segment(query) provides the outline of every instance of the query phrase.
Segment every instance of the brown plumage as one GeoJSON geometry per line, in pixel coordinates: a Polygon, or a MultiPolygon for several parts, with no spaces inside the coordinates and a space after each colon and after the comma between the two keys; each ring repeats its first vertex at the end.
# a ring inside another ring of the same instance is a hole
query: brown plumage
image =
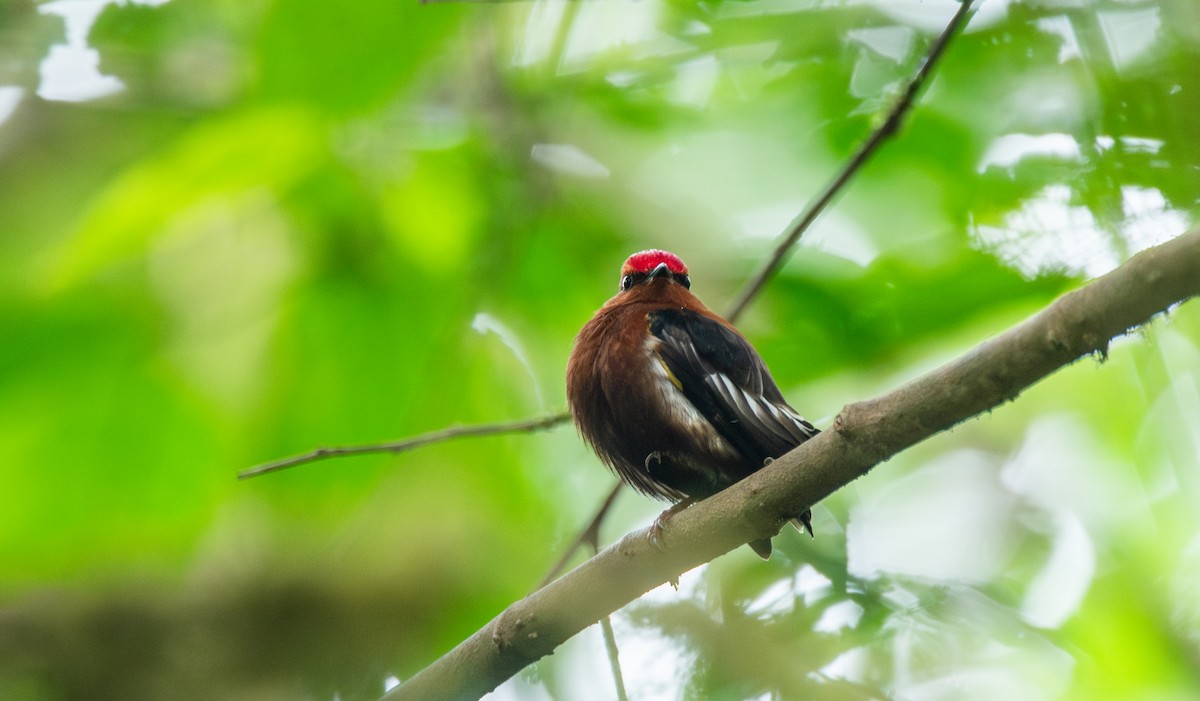
{"type": "MultiPolygon", "coordinates": [[[[567,368],[567,392],[572,414],[583,437],[626,483],[645,494],[677,503],[656,521],[656,530],[676,510],[730,486],[818,432],[787,404],[757,352],[733,326],[711,311],[692,294],[686,266],[676,255],[653,249],[632,255],[621,269],[621,291],[607,302],[579,332],[567,368]]],[[[764,558],[770,554],[770,540],[750,544],[764,558]]],[[[799,517],[809,528],[808,512],[799,517]]]]}

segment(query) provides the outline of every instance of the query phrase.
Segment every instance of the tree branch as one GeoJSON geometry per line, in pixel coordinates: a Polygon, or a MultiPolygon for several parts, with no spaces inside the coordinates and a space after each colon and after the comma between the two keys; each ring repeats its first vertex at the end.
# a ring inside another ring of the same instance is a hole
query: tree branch
{"type": "Polygon", "coordinates": [[[934,43],[902,96],[893,106],[883,124],[873,132],[838,174],[814,200],[790,224],[787,232],[770,257],[746,286],[727,314],[729,321],[735,322],[762,287],[778,270],[796,243],[857,172],[879,148],[886,139],[897,132],[902,121],[915,103],[916,98],[952,38],[967,23],[973,0],[960,0],[960,7],[934,43]]]}
{"type": "Polygon", "coordinates": [[[475,437],[549,429],[563,423],[569,418],[569,414],[561,413],[540,418],[510,422],[451,427],[423,434],[403,440],[382,443],[336,447],[321,447],[305,453],[258,465],[239,473],[237,479],[244,479],[327,458],[376,453],[400,453],[433,443],[464,437],[475,437]]]}
{"type": "Polygon", "coordinates": [[[880,397],[845,406],[826,431],[728,489],[676,515],[664,529],[662,552],[651,546],[645,530],[634,532],[557,580],[512,605],[464,642],[384,697],[386,701],[421,699],[472,699],[480,697],[575,634],[649,590],[748,541],[776,534],[787,516],[803,506],[815,504],[900,451],[976,415],[1011,400],[1033,383],[1082,357],[1107,351],[1109,341],[1200,292],[1200,227],[1186,234],[1135,256],[1119,268],[1062,297],[1035,316],[955,360],[880,397]]]}

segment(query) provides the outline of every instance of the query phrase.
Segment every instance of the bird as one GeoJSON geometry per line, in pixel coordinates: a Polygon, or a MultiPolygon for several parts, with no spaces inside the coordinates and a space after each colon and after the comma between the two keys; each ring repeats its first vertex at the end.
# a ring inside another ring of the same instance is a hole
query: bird
{"type": "MultiPolygon", "coordinates": [[[[734,484],[820,432],[788,404],[758,352],[732,324],[707,308],[692,292],[688,268],[677,255],[657,248],[631,254],[621,267],[619,289],[580,330],[571,349],[566,371],[566,389],[571,415],[582,438],[627,485],[646,495],[674,503],[654,521],[649,536],[657,547],[664,523],[677,512],[734,484]]],[[[765,560],[772,550],[770,538],[748,543],[765,560]]],[[[793,520],[812,536],[811,513],[808,509],[793,520]]]]}

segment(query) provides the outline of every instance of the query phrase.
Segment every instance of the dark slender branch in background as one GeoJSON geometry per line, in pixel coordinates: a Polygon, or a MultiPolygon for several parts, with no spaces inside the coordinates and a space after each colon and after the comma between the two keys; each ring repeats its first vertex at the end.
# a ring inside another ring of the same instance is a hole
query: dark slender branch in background
{"type": "Polygon", "coordinates": [[[634,532],[553,582],[512,605],[461,644],[383,697],[385,701],[479,698],[580,631],[648,591],[751,540],[774,535],[799,505],[813,505],[904,450],[965,420],[1008,403],[1037,381],[1081,358],[1106,353],[1110,342],[1200,292],[1200,232],[1200,228],[1136,255],[1119,268],[1063,296],[1036,315],[953,360],[881,396],[845,406],[828,429],[733,486],[675,515],[664,529],[660,548],[650,543],[646,530],[634,532]]]}
{"type": "Polygon", "coordinates": [[[963,0],[959,8],[933,45],[904,93],[893,107],[884,122],[858,150],[842,170],[791,224],[772,255],[747,285],[726,316],[731,322],[736,321],[763,286],[779,269],[797,242],[830,203],[846,186],[849,181],[879,148],[886,139],[897,132],[902,121],[914,104],[917,96],[954,35],[965,25],[974,0],[963,0]]]}
{"type": "Polygon", "coordinates": [[[570,414],[562,413],[536,419],[477,425],[452,427],[393,442],[339,447],[322,447],[306,453],[259,465],[237,474],[240,480],[328,458],[377,453],[399,453],[434,443],[465,437],[474,437],[545,430],[566,422],[570,414]]]}
{"type": "Polygon", "coordinates": [[[589,544],[596,551],[599,547],[599,529],[616,498],[622,490],[623,483],[618,481],[615,485],[588,524],[572,541],[570,545],[555,564],[547,573],[537,588],[539,589],[545,586],[564,570],[571,557],[582,545],[589,544]]]}

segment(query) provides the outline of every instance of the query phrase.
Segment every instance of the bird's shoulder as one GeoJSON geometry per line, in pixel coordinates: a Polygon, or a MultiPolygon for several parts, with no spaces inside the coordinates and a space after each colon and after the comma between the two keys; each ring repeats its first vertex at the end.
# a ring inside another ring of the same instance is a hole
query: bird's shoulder
{"type": "Polygon", "coordinates": [[[668,308],[651,311],[648,315],[649,333],[658,341],[660,353],[678,363],[686,365],[699,374],[720,373],[728,377],[740,386],[746,386],[761,391],[761,375],[766,371],[755,349],[730,323],[708,310],[684,308],[668,308]]]}

